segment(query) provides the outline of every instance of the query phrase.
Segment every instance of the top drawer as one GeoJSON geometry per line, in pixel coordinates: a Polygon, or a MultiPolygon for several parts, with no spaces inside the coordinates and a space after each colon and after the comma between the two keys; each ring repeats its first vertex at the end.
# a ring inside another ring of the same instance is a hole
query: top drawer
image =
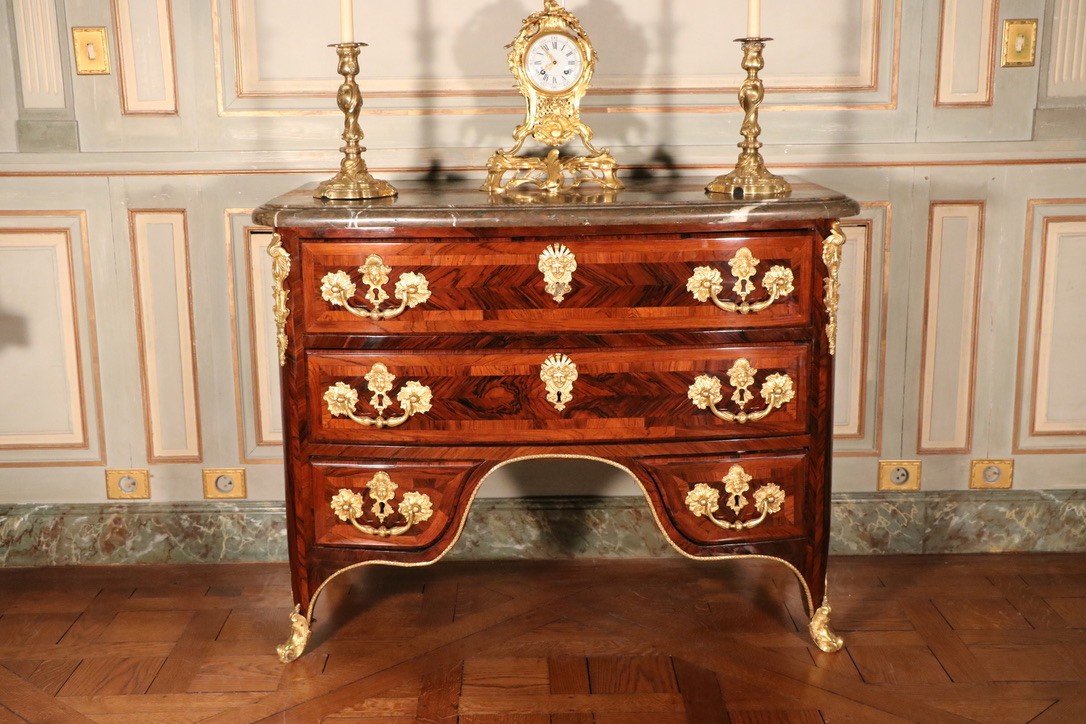
{"type": "Polygon", "coordinates": [[[589,332],[716,329],[794,326],[808,323],[812,297],[814,244],[809,233],[777,232],[765,235],[731,235],[549,238],[468,242],[417,241],[307,242],[302,245],[302,308],[306,333],[353,334],[589,332]]]}

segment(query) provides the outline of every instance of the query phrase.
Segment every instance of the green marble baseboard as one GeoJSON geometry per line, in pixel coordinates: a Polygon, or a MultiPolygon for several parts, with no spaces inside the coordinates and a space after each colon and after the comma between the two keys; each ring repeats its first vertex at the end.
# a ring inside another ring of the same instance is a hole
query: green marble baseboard
{"type": "MultiPolygon", "coordinates": [[[[0,566],[162,563],[253,562],[286,561],[285,513],[283,503],[247,502],[144,503],[96,505],[0,505],[0,566]]],[[[832,552],[842,554],[911,554],[1086,550],[1086,490],[927,492],[912,494],[836,494],[833,503],[832,552]]],[[[612,498],[540,498],[476,501],[463,535],[450,557],[463,560],[640,557],[675,555],[660,534],[643,499],[636,497],[612,498]]]]}

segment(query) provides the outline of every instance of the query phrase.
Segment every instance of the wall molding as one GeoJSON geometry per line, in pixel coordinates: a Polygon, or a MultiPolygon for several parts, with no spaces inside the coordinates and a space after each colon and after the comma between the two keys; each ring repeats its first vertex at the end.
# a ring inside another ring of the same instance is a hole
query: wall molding
{"type": "Polygon", "coordinates": [[[7,452],[1,449],[0,468],[25,468],[102,466],[106,464],[106,445],[100,362],[87,212],[83,210],[20,209],[16,210],[0,210],[0,225],[4,232],[24,233],[38,231],[57,232],[65,235],[66,263],[59,264],[58,273],[67,272],[71,298],[71,322],[73,326],[83,437],[77,445],[16,445],[7,452]],[[93,392],[93,408],[87,395],[88,389],[93,392]]]}
{"type": "Polygon", "coordinates": [[[133,280],[148,463],[201,463],[202,459],[199,388],[193,310],[187,214],[184,209],[130,209],[128,217],[133,271],[133,280]],[[175,323],[177,328],[176,341],[178,367],[175,379],[167,379],[160,365],[159,342],[163,340],[162,330],[169,330],[175,323]],[[151,224],[170,227],[169,249],[155,253],[150,232],[151,224]],[[161,289],[154,283],[153,274],[168,265],[172,272],[172,286],[161,289]],[[172,445],[167,441],[167,420],[172,415],[179,416],[172,427],[181,429],[183,439],[172,445]],[[162,402],[164,392],[171,387],[179,391],[180,405],[170,406],[162,402]],[[174,306],[170,319],[157,316],[170,303],[174,306]]]}
{"type": "Polygon", "coordinates": [[[152,69],[137,61],[140,54],[135,35],[135,24],[132,19],[133,0],[112,0],[114,33],[118,50],[118,80],[123,114],[128,115],[178,115],[178,105],[172,6],[172,0],[137,0],[134,6],[154,9],[156,24],[157,51],[160,61],[160,73],[151,78],[152,69]],[[146,97],[141,91],[141,85],[161,84],[162,92],[159,97],[146,97]]]}
{"type": "MultiPolygon", "coordinates": [[[[1028,200],[1022,268],[1017,366],[1018,376],[1015,387],[1012,454],[1021,455],[1086,454],[1082,438],[1086,435],[1086,429],[1056,432],[1037,429],[1039,391],[1046,306],[1046,293],[1052,293],[1055,277],[1048,237],[1052,222],[1086,222],[1086,198],[1036,198],[1028,200]]],[[[1052,297],[1049,301],[1049,312],[1056,299],[1052,297]]]]}
{"type": "Polygon", "coordinates": [[[999,12],[999,0],[980,0],[980,14],[975,19],[975,25],[967,28],[967,34],[980,38],[976,57],[968,59],[976,64],[976,89],[971,91],[955,91],[954,86],[955,73],[959,61],[965,61],[959,55],[956,41],[959,37],[961,0],[942,0],[940,11],[940,24],[938,54],[936,65],[936,107],[983,107],[992,105],[999,12]]]}
{"type": "MultiPolygon", "coordinates": [[[[239,503],[25,504],[0,506],[0,567],[68,565],[180,563],[273,562],[286,561],[285,505],[281,502],[244,501],[239,503]]],[[[1074,551],[1086,549],[1086,490],[1046,491],[948,491],[907,494],[834,494],[830,551],[836,554],[919,554],[1074,551]]],[[[566,497],[478,500],[472,508],[462,538],[448,557],[463,560],[661,557],[675,555],[655,524],[642,496],[610,498],[566,497]]]]}
{"type": "MultiPolygon", "coordinates": [[[[306,115],[329,112],[305,108],[230,108],[236,100],[300,100],[335,97],[335,84],[308,78],[264,78],[259,71],[260,37],[254,0],[211,0],[216,82],[219,92],[219,111],[224,115],[306,115]],[[233,98],[224,95],[228,88],[233,98]]],[[[783,76],[776,92],[804,94],[829,93],[855,94],[877,92],[886,81],[891,87],[891,101],[837,105],[833,108],[883,109],[896,106],[899,64],[902,0],[861,0],[863,29],[847,46],[860,54],[856,76],[835,79],[830,77],[783,76]],[[890,45],[891,71],[889,81],[880,76],[884,46],[890,45]],[[893,7],[893,26],[884,34],[884,7],[893,7]]],[[[416,78],[366,78],[367,99],[451,99],[510,98],[508,75],[501,73],[464,78],[453,76],[421,82],[416,78]]],[[[743,75],[737,69],[723,81],[715,69],[701,74],[674,74],[640,83],[636,78],[615,77],[612,81],[598,76],[592,95],[632,95],[727,94],[736,92],[743,75]]],[[[452,108],[432,108],[382,109],[394,113],[439,114],[449,112],[472,114],[518,111],[516,104],[504,103],[500,106],[452,108]]],[[[509,25],[510,36],[517,30],[515,21],[509,25]]],[[[660,28],[663,22],[643,27],[660,28]]],[[[448,31],[443,25],[434,32],[448,31]]]]}
{"type": "Polygon", "coordinates": [[[930,203],[925,274],[926,281],[923,312],[924,328],[920,356],[921,361],[917,445],[918,455],[967,454],[972,450],[974,417],[974,394],[976,377],[980,300],[984,246],[986,205],[984,201],[935,201],[930,203]],[[933,430],[937,414],[936,403],[944,407],[950,402],[950,395],[937,395],[936,388],[939,371],[939,352],[954,339],[960,339],[952,388],[957,396],[953,401],[953,436],[942,440],[936,439],[933,430]],[[957,270],[949,281],[953,293],[964,283],[962,301],[957,311],[962,327],[957,333],[951,328],[948,338],[940,336],[940,313],[943,309],[944,270],[957,270]],[[945,237],[947,219],[963,219],[966,224],[960,263],[946,262],[954,240],[945,237]]]}

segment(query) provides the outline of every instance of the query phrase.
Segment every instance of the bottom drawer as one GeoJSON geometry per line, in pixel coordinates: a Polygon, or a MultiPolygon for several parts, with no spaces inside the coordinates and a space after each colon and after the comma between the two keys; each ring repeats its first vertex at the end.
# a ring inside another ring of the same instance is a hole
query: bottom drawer
{"type": "Polygon", "coordinates": [[[455,518],[465,480],[479,465],[472,463],[415,461],[408,463],[357,463],[331,461],[312,463],[315,539],[316,545],[379,548],[412,549],[429,547],[442,536],[455,518]]]}
{"type": "Polygon", "coordinates": [[[696,544],[709,545],[734,542],[776,540],[806,535],[805,516],[809,474],[808,458],[803,452],[791,452],[758,454],[724,455],[711,457],[646,459],[641,461],[658,490],[672,524],[685,537],[696,544]]]}

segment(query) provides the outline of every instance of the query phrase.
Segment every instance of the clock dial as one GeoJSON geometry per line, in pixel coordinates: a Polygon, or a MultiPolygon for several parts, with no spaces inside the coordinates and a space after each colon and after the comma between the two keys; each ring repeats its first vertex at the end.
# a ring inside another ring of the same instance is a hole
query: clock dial
{"type": "Polygon", "coordinates": [[[573,87],[581,77],[584,69],[584,58],[578,45],[568,36],[558,33],[550,33],[539,37],[531,43],[525,55],[526,73],[532,84],[541,91],[551,93],[562,93],[573,87]]]}

